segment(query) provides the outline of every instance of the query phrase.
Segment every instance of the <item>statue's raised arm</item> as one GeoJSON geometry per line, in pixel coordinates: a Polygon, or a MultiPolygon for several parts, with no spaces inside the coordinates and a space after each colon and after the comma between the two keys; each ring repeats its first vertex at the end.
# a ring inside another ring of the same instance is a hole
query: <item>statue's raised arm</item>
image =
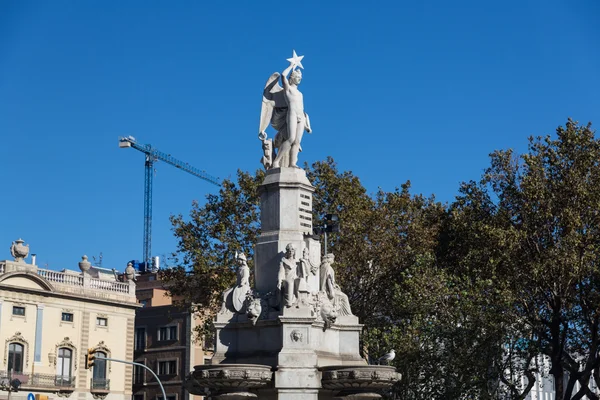
{"type": "Polygon", "coordinates": [[[302,74],[299,68],[303,68],[301,61],[304,56],[297,56],[294,50],[292,58],[288,59],[290,64],[281,74],[277,73],[272,74],[264,88],[259,131],[259,138],[263,143],[263,157],[261,161],[266,169],[284,167],[297,167],[298,154],[301,150],[300,144],[304,131],[312,132],[308,117],[304,110],[303,96],[298,87],[302,78],[302,74]],[[266,127],[270,124],[277,131],[273,143],[267,138],[266,127]],[[280,76],[283,87],[278,84],[280,76]]]}

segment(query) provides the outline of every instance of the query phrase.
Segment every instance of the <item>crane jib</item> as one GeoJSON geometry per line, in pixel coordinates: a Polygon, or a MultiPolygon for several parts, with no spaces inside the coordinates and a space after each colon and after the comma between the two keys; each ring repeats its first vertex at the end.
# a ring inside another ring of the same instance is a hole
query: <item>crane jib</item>
{"type": "Polygon", "coordinates": [[[221,186],[220,180],[194,167],[175,158],[170,155],[159,151],[153,148],[150,144],[142,145],[138,144],[133,137],[132,136],[119,138],[119,147],[124,148],[131,147],[145,154],[145,176],[144,199],[144,228],[143,257],[144,269],[150,267],[151,259],[152,201],[153,162],[158,160],[163,161],[193,175],[217,186],[221,186]]]}

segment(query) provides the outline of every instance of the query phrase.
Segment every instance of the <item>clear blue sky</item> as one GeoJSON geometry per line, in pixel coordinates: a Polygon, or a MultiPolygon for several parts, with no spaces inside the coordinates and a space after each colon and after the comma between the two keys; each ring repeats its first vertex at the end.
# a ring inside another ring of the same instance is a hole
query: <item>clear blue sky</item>
{"type": "MultiPolygon", "coordinates": [[[[81,255],[104,255],[104,267],[123,269],[128,260],[142,256],[144,156],[133,149],[118,149],[118,136],[129,135],[221,178],[232,177],[237,169],[259,169],[260,143],[257,136],[262,88],[270,74],[285,68],[293,49],[305,56],[302,89],[315,134],[305,136],[300,161],[312,162],[333,155],[342,170],[352,170],[370,191],[391,190],[410,178],[415,193],[434,194],[442,201],[452,201],[461,181],[479,178],[494,148],[526,150],[526,137],[551,133],[570,116],[579,121],[600,123],[600,2],[592,0],[565,1],[290,1],[47,1],[5,0],[0,2],[0,132],[3,150],[0,159],[0,259],[8,259],[10,242],[22,236],[38,256],[38,264],[54,269],[76,268],[81,255]]],[[[170,213],[188,213],[193,199],[202,200],[218,188],[165,164],[157,162],[154,191],[153,254],[170,254],[176,247],[168,219],[170,213]]]]}

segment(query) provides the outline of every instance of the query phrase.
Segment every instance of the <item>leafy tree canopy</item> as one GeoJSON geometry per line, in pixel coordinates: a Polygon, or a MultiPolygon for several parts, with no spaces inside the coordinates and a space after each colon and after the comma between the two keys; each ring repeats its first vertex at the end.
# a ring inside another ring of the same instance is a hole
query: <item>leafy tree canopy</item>
{"type": "MultiPolygon", "coordinates": [[[[528,153],[518,156],[510,150],[492,152],[490,165],[479,180],[462,183],[455,201],[444,206],[433,198],[410,194],[410,181],[389,192],[369,194],[351,171],[340,171],[332,158],[304,167],[316,190],[313,203],[314,222],[333,212],[341,219],[341,232],[328,235],[328,247],[336,256],[337,279],[351,302],[353,311],[365,325],[361,339],[365,358],[374,361],[393,347],[397,353],[395,364],[404,377],[393,392],[402,399],[524,399],[535,383],[535,372],[553,374],[558,399],[598,398],[587,389],[591,377],[599,378],[598,340],[600,298],[598,268],[600,237],[600,144],[590,126],[582,126],[569,119],[565,127],[558,127],[556,137],[530,138],[528,153]],[[547,371],[540,362],[540,353],[550,362],[547,371]],[[576,381],[583,389],[574,391],[576,381]]],[[[209,195],[205,205],[194,204],[189,217],[172,216],[173,230],[179,241],[176,255],[178,267],[164,272],[171,292],[194,304],[209,324],[220,305],[220,294],[235,282],[234,252],[245,251],[252,269],[253,244],[261,231],[258,188],[265,175],[261,170],[253,174],[238,171],[236,182],[226,179],[218,195],[209,195]]]]}

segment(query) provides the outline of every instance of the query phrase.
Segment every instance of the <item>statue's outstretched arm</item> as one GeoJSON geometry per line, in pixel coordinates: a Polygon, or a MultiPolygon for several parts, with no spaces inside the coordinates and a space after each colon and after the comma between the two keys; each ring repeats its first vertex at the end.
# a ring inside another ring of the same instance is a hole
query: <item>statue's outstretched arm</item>
{"type": "Polygon", "coordinates": [[[289,87],[289,85],[287,77],[295,65],[294,63],[290,63],[290,65],[282,72],[281,77],[283,87],[286,91],[289,87]]]}

